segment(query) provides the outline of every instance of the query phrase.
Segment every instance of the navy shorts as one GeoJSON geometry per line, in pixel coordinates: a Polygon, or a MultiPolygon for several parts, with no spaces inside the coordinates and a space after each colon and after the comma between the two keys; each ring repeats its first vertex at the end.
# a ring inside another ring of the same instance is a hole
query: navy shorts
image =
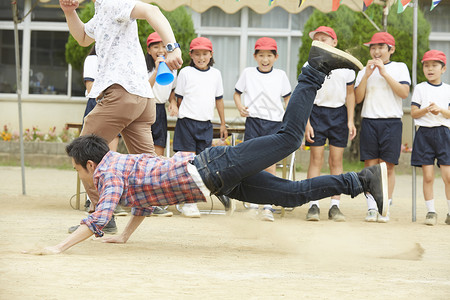
{"type": "Polygon", "coordinates": [[[424,127],[420,126],[415,136],[411,158],[411,166],[434,165],[436,159],[438,166],[443,165],[450,165],[450,130],[447,126],[431,127],[424,127]]]}
{"type": "Polygon", "coordinates": [[[349,131],[348,126],[347,109],[345,105],[336,108],[324,107],[314,105],[310,117],[310,123],[314,130],[314,143],[310,143],[306,140],[304,145],[311,146],[324,146],[327,139],[332,146],[345,148],[347,146],[349,131]]]}
{"type": "Polygon", "coordinates": [[[157,103],[156,106],[156,118],[155,122],[151,127],[154,144],[161,147],[165,148],[166,147],[167,135],[167,116],[165,106],[165,104],[161,104],[157,103]]]}
{"type": "Polygon", "coordinates": [[[402,123],[400,118],[376,119],[363,118],[361,123],[360,142],[360,160],[363,161],[373,159],[381,159],[384,161],[397,165],[401,151],[402,133],[402,123]]]}
{"type": "Polygon", "coordinates": [[[273,121],[257,118],[247,117],[246,119],[245,128],[244,141],[250,140],[250,139],[262,136],[270,135],[278,132],[281,128],[282,123],[280,122],[273,121]]]}
{"type": "Polygon", "coordinates": [[[87,102],[83,118],[82,124],[84,125],[84,118],[93,110],[97,103],[95,98],[89,98],[87,102]]]}
{"type": "Polygon", "coordinates": [[[198,154],[208,147],[211,147],[212,143],[213,135],[213,127],[211,121],[199,121],[187,118],[177,119],[174,135],[173,142],[173,147],[174,151],[181,151],[194,152],[198,154]]]}

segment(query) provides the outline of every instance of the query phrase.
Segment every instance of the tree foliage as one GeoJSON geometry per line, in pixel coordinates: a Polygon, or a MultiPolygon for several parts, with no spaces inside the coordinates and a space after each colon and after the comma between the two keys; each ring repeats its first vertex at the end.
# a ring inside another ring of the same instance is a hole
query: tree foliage
{"type": "MultiPolygon", "coordinates": [[[[322,25],[328,26],[333,28],[337,34],[338,42],[337,48],[348,51],[357,58],[365,65],[370,58],[369,48],[362,44],[369,41],[373,34],[377,32],[376,28],[367,20],[361,12],[356,12],[343,5],[335,12],[325,14],[317,10],[315,10],[306,23],[303,32],[308,33],[313,30],[322,25]]],[[[387,31],[394,36],[396,43],[396,49],[391,58],[392,61],[404,62],[408,67],[411,73],[412,67],[413,25],[413,9],[406,9],[402,14],[398,14],[396,9],[392,8],[389,13],[387,21],[387,31]]],[[[426,51],[430,49],[428,40],[431,28],[423,14],[419,9],[418,18],[418,58],[417,56],[418,67],[417,74],[419,82],[426,80],[423,74],[420,61],[426,51]]],[[[299,50],[299,63],[297,68],[299,74],[303,65],[307,60],[311,42],[308,34],[304,34],[302,38],[302,45],[299,50]]],[[[366,14],[382,29],[383,7],[379,5],[372,5],[366,10],[366,14]]]]}
{"type": "MultiPolygon", "coordinates": [[[[191,40],[196,37],[192,20],[190,15],[184,7],[179,7],[173,11],[167,12],[162,10],[162,12],[166,17],[171,25],[175,35],[176,40],[180,44],[182,52],[182,57],[184,62],[183,66],[188,65],[190,60],[189,53],[189,45],[191,40]]],[[[72,65],[75,70],[81,71],[83,66],[84,60],[88,53],[91,46],[82,48],[70,34],[65,49],[66,62],[72,65]]],[[[146,39],[150,33],[154,32],[153,28],[148,23],[146,20],[138,20],[138,33],[143,51],[146,52],[146,39]]],[[[78,14],[82,22],[87,22],[92,18],[95,12],[93,2],[88,2],[83,8],[79,10],[78,14]]]]}

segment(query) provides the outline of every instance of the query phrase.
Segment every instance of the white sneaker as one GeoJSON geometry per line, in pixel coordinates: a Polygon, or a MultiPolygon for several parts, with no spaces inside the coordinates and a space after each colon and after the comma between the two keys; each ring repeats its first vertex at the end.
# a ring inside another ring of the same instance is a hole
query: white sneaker
{"type": "Polygon", "coordinates": [[[377,222],[380,223],[385,223],[389,222],[390,218],[390,216],[389,211],[388,211],[386,216],[384,218],[382,215],[378,215],[378,217],[377,222]]]}
{"type": "Polygon", "coordinates": [[[377,222],[378,216],[378,211],[374,209],[370,209],[370,211],[369,209],[365,218],[365,221],[368,222],[377,222]]]}
{"type": "Polygon", "coordinates": [[[195,205],[190,206],[192,205],[187,206],[185,205],[181,208],[182,214],[183,216],[189,218],[200,218],[200,211],[199,211],[197,206],[195,205]]]}
{"type": "Polygon", "coordinates": [[[263,209],[262,213],[261,220],[265,221],[274,222],[274,217],[272,211],[269,209],[263,209]]]}

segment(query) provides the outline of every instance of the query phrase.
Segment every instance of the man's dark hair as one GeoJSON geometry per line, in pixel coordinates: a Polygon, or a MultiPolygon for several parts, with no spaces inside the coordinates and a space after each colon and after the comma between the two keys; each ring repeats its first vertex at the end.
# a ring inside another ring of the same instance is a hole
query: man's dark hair
{"type": "Polygon", "coordinates": [[[97,164],[101,163],[100,162],[109,150],[109,146],[105,139],[95,135],[91,134],[91,135],[80,136],[74,140],[68,145],[66,147],[66,152],[68,156],[74,159],[75,163],[80,165],[86,169],[87,161],[90,160],[97,164]]]}

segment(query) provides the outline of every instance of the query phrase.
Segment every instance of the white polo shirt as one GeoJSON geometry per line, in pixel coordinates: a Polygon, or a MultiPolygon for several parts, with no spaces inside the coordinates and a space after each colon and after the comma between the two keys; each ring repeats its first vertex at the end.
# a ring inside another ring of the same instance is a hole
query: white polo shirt
{"type": "Polygon", "coordinates": [[[347,88],[348,85],[352,85],[355,81],[356,74],[353,70],[347,69],[335,69],[326,77],[322,87],[318,91],[314,103],[318,106],[333,108],[341,107],[346,104],[347,88]]]}
{"type": "Polygon", "coordinates": [[[179,113],[178,118],[188,118],[200,121],[209,121],[213,120],[216,101],[223,98],[223,85],[221,73],[218,69],[211,67],[207,70],[200,70],[194,67],[188,66],[180,70],[178,76],[175,91],[176,96],[183,99],[179,108],[179,113]]]}
{"type": "MultiPolygon", "coordinates": [[[[396,95],[385,79],[380,74],[378,69],[375,69],[367,81],[366,91],[361,114],[362,118],[371,118],[375,119],[388,118],[401,118],[403,114],[402,103],[402,98],[396,95]]],[[[384,65],[388,74],[396,80],[397,82],[410,85],[411,81],[407,65],[401,62],[390,62],[384,65]]],[[[354,87],[358,87],[365,73],[366,67],[358,73],[354,87]]]]}
{"type": "MultiPolygon", "coordinates": [[[[83,80],[86,81],[94,81],[97,77],[97,66],[98,68],[97,61],[97,56],[95,55],[88,55],[85,60],[84,62],[83,69],[83,80]]],[[[85,92],[85,96],[88,96],[87,89],[85,92]]]]}
{"type": "MultiPolygon", "coordinates": [[[[415,87],[411,102],[412,105],[415,105],[421,108],[429,106],[432,101],[438,106],[444,109],[449,109],[450,103],[450,85],[443,83],[439,85],[434,85],[427,82],[422,82],[415,87]]],[[[445,118],[441,113],[435,115],[429,112],[423,116],[414,120],[416,125],[420,126],[429,127],[446,126],[450,128],[450,119],[445,118]]]]}
{"type": "MultiPolygon", "coordinates": [[[[155,80],[155,83],[152,88],[153,94],[154,94],[155,102],[158,104],[165,104],[169,99],[170,95],[172,91],[175,87],[176,86],[177,74],[176,70],[173,70],[172,73],[174,77],[174,79],[170,84],[166,85],[159,85],[155,80]]],[[[149,72],[148,73],[148,78],[150,78],[155,71],[155,69],[149,72]]]]}
{"type": "Polygon", "coordinates": [[[142,97],[153,98],[153,94],[150,86],[148,83],[148,77],[144,54],[139,41],[136,20],[129,17],[136,3],[136,0],[96,0],[94,17],[85,24],[84,27],[85,33],[96,41],[96,51],[98,58],[98,75],[88,96],[91,98],[95,98],[108,87],[114,84],[120,84],[128,93],[137,95],[142,97]]]}
{"type": "Polygon", "coordinates": [[[291,94],[291,86],[289,81],[285,72],[279,69],[273,68],[270,72],[264,73],[259,71],[257,67],[249,67],[244,69],[235,86],[236,92],[241,93],[244,106],[248,107],[249,117],[258,118],[272,121],[281,122],[284,114],[283,98],[291,94]]]}

